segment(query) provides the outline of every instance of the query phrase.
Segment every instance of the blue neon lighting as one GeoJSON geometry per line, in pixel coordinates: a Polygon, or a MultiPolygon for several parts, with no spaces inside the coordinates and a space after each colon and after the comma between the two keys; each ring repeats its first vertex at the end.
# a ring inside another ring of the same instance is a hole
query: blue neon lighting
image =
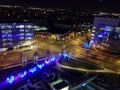
{"type": "Polygon", "coordinates": [[[104,28],[104,29],[101,33],[96,36],[99,38],[105,38],[108,32],[111,31],[111,28],[107,26],[106,26],[102,28],[104,28]]]}
{"type": "Polygon", "coordinates": [[[88,42],[85,42],[84,45],[85,48],[90,48],[90,46],[88,42]]]}
{"type": "Polygon", "coordinates": [[[68,57],[67,56],[66,51],[64,51],[63,54],[64,58],[68,57]]]}
{"type": "Polygon", "coordinates": [[[45,63],[48,64],[51,62],[49,60],[45,60],[45,63]]]}
{"type": "Polygon", "coordinates": [[[51,61],[55,61],[55,57],[54,55],[51,59],[51,61]]]}
{"type": "Polygon", "coordinates": [[[7,77],[7,82],[11,84],[14,80],[14,76],[9,76],[11,77],[7,77]]]}
{"type": "Polygon", "coordinates": [[[20,73],[17,75],[23,78],[25,75],[26,77],[27,72],[25,71],[20,73]]]}
{"type": "Polygon", "coordinates": [[[100,34],[101,35],[99,35],[96,37],[102,38],[104,36],[100,34]]]}
{"type": "MultiPolygon", "coordinates": [[[[55,55],[54,57],[53,55],[49,60],[45,60],[44,63],[38,64],[34,67],[30,68],[26,71],[23,71],[19,73],[15,76],[10,76],[6,78],[7,83],[11,84],[12,83],[16,80],[18,80],[20,78],[16,79],[18,77],[24,78],[23,77],[27,76],[27,73],[30,72],[33,74],[36,70],[37,72],[37,69],[43,69],[45,65],[46,64],[50,64],[50,63],[55,61],[56,59],[55,55]]],[[[63,53],[63,54],[66,58],[68,55],[68,60],[70,58],[71,54],[72,53],[67,54],[65,50],[63,53]]],[[[58,54],[61,56],[62,56],[62,53],[58,54]]],[[[59,57],[58,58],[59,60],[59,57]]]]}
{"type": "Polygon", "coordinates": [[[37,66],[40,70],[41,69],[44,67],[44,64],[37,64],[37,66]]]}
{"type": "Polygon", "coordinates": [[[62,53],[59,53],[59,57],[63,56],[62,55],[62,53]]]}
{"type": "Polygon", "coordinates": [[[68,59],[69,61],[71,57],[71,53],[69,53],[68,55],[68,59]]]}
{"type": "Polygon", "coordinates": [[[33,73],[37,70],[36,67],[32,67],[34,68],[30,68],[29,71],[29,72],[33,73]]]}

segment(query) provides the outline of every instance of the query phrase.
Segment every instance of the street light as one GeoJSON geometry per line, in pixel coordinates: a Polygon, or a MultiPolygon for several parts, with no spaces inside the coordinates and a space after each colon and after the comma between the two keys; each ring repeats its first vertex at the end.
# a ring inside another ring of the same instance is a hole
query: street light
{"type": "Polygon", "coordinates": [[[34,49],[34,45],[31,45],[30,48],[33,49],[34,49]]]}

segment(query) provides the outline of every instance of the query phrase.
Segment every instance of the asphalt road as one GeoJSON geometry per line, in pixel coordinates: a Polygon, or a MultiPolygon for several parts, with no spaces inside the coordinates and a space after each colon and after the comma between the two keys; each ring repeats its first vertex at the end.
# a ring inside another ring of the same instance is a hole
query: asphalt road
{"type": "Polygon", "coordinates": [[[21,63],[21,58],[19,57],[21,57],[20,53],[22,53],[22,57],[23,56],[27,57],[27,60],[31,60],[35,52],[37,51],[39,55],[40,58],[45,57],[48,55],[46,54],[52,55],[56,55],[64,49],[65,50],[68,52],[69,52],[73,55],[78,58],[84,58],[84,60],[106,67],[116,70],[119,70],[120,68],[120,64],[117,62],[120,62],[120,57],[114,57],[109,55],[103,54],[100,53],[92,50],[85,49],[81,47],[78,47],[84,43],[80,41],[81,40],[77,38],[75,39],[60,41],[49,40],[47,39],[36,38],[35,40],[35,44],[33,49],[28,48],[30,47],[24,48],[17,50],[8,51],[7,54],[3,55],[0,55],[0,67],[4,67],[15,64],[21,63]],[[9,53],[13,52],[12,53],[12,54],[9,53]]]}

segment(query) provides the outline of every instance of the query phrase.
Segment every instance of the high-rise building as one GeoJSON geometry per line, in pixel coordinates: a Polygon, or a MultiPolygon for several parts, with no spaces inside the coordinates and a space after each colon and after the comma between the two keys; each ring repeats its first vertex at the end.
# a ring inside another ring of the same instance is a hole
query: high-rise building
{"type": "Polygon", "coordinates": [[[21,45],[27,41],[32,41],[33,39],[33,24],[31,23],[0,23],[0,48],[11,48],[19,46],[23,46],[21,45]]]}
{"type": "Polygon", "coordinates": [[[99,17],[95,17],[94,21],[94,25],[92,33],[92,35],[91,39],[90,44],[95,46],[96,47],[101,47],[101,46],[108,49],[113,50],[117,50],[117,51],[119,50],[120,52],[120,19],[112,18],[99,17]]]}

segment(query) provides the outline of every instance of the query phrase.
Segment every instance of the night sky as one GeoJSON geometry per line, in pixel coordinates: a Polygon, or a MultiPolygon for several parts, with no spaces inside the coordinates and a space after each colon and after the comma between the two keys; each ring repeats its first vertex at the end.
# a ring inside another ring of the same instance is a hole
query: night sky
{"type": "Polygon", "coordinates": [[[68,8],[79,9],[83,8],[88,9],[97,9],[95,10],[100,9],[105,10],[116,11],[120,11],[120,0],[0,0],[0,4],[5,4],[18,5],[29,6],[33,6],[47,8],[68,8]]]}

